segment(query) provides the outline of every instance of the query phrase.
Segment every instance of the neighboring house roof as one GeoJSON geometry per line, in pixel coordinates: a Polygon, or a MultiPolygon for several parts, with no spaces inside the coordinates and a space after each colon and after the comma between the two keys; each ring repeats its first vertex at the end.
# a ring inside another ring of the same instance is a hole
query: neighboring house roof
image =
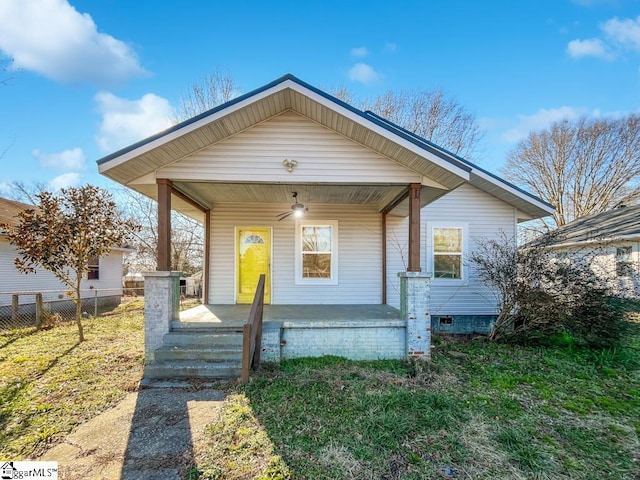
{"type": "Polygon", "coordinates": [[[27,209],[31,209],[36,208],[32,205],[31,205],[11,200],[0,197],[0,224],[7,224],[11,226],[16,226],[18,222],[17,214],[21,211],[27,209]]]}
{"type": "Polygon", "coordinates": [[[131,186],[135,180],[152,174],[163,166],[192,154],[207,146],[221,141],[288,110],[296,112],[358,143],[375,151],[436,182],[446,189],[454,189],[466,182],[512,205],[532,219],[550,215],[554,208],[543,200],[478,167],[472,163],[406,130],[371,112],[364,112],[306,83],[292,75],[288,74],[268,84],[98,160],[99,172],[120,183],[131,186]]]}
{"type": "Polygon", "coordinates": [[[640,239],[640,205],[615,208],[607,211],[579,218],[555,230],[541,240],[536,240],[531,244],[539,244],[545,241],[549,241],[548,246],[553,247],[559,247],[595,243],[600,243],[604,241],[631,240],[640,239]]]}

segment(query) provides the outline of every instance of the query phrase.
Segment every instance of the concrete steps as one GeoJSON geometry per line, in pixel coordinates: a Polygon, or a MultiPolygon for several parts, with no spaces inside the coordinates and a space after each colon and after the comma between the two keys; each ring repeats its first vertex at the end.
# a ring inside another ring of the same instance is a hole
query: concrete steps
{"type": "Polygon", "coordinates": [[[148,380],[162,380],[171,381],[189,379],[228,379],[240,377],[242,365],[242,329],[237,327],[213,328],[201,324],[185,324],[181,322],[177,325],[172,325],[173,330],[163,337],[163,346],[155,351],[155,361],[145,367],[144,378],[148,380]]]}

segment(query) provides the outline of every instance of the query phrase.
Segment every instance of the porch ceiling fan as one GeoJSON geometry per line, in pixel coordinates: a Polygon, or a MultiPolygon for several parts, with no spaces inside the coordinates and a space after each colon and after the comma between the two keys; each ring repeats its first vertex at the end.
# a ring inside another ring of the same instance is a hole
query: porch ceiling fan
{"type": "Polygon", "coordinates": [[[294,203],[291,206],[291,211],[287,211],[280,214],[276,216],[278,222],[292,215],[298,218],[303,216],[305,212],[308,212],[308,208],[303,204],[298,202],[298,193],[294,191],[292,195],[294,203]]]}

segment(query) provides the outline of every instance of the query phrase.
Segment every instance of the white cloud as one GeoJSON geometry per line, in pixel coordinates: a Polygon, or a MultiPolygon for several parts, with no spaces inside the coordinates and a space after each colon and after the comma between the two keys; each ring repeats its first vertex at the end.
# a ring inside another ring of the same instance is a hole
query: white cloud
{"type": "Polygon", "coordinates": [[[605,44],[600,39],[595,38],[583,40],[578,39],[570,41],[567,46],[567,53],[574,58],[578,58],[590,56],[608,59],[612,58],[612,54],[608,50],[605,44]]]}
{"type": "Polygon", "coordinates": [[[113,151],[159,132],[171,126],[170,117],[173,110],[168,100],[151,93],[145,95],[138,100],[129,100],[118,97],[108,92],[100,92],[93,97],[98,104],[98,111],[103,115],[96,138],[99,148],[104,151],[113,151]]]}
{"type": "Polygon", "coordinates": [[[42,167],[51,168],[55,168],[65,170],[83,170],[86,166],[86,158],[81,148],[75,148],[70,150],[66,150],[58,153],[44,153],[37,149],[33,150],[32,154],[39,162],[42,167]]]}
{"type": "Polygon", "coordinates": [[[611,19],[605,22],[601,27],[603,31],[610,39],[624,47],[636,50],[640,50],[640,15],[635,20],[631,19],[626,19],[620,20],[616,18],[611,19]]]}
{"type": "Polygon", "coordinates": [[[371,83],[375,81],[380,78],[380,74],[375,71],[370,65],[363,63],[357,63],[350,69],[348,73],[348,77],[350,80],[359,82],[366,85],[371,83]]]}
{"type": "Polygon", "coordinates": [[[369,52],[367,48],[363,46],[363,47],[352,48],[350,52],[350,55],[354,57],[365,57],[369,55],[369,52]]]}
{"type": "Polygon", "coordinates": [[[383,49],[383,52],[386,53],[394,53],[397,49],[397,45],[394,43],[386,43],[383,49]]]}
{"type": "Polygon", "coordinates": [[[146,74],[131,48],[123,42],[107,34],[98,32],[97,27],[90,15],[80,13],[65,0],[1,0],[0,5],[0,49],[13,60],[12,67],[30,70],[57,81],[83,81],[101,84],[114,84],[132,77],[146,74]]]}
{"type": "Polygon", "coordinates": [[[66,188],[80,185],[80,174],[74,172],[70,172],[58,176],[48,182],[48,187],[54,191],[58,190],[62,188],[66,188]]]}
{"type": "Polygon", "coordinates": [[[515,143],[525,138],[532,132],[544,130],[552,124],[559,121],[566,120],[572,120],[586,114],[586,109],[567,106],[563,106],[555,109],[541,109],[532,115],[518,115],[519,124],[505,132],[502,136],[503,141],[510,143],[515,143]]]}

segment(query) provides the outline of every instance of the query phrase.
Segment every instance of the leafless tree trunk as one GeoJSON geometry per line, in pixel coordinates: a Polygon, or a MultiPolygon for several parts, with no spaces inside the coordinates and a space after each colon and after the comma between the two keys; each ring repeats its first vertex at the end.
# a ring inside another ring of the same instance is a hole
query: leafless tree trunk
{"type": "MultiPolygon", "coordinates": [[[[609,120],[589,119],[585,117],[572,122],[566,121],[555,123],[547,130],[531,134],[510,152],[503,172],[506,178],[532,191],[555,207],[554,222],[558,227],[580,217],[601,212],[621,204],[634,203],[640,199],[640,116],[632,115],[624,118],[609,120]]],[[[554,225],[540,224],[543,230],[550,229],[554,225]]]]}
{"type": "Polygon", "coordinates": [[[231,100],[240,94],[240,89],[231,75],[217,72],[205,76],[199,81],[194,83],[190,88],[187,94],[180,99],[180,105],[174,112],[172,120],[176,123],[189,119],[221,104],[231,100]]]}

